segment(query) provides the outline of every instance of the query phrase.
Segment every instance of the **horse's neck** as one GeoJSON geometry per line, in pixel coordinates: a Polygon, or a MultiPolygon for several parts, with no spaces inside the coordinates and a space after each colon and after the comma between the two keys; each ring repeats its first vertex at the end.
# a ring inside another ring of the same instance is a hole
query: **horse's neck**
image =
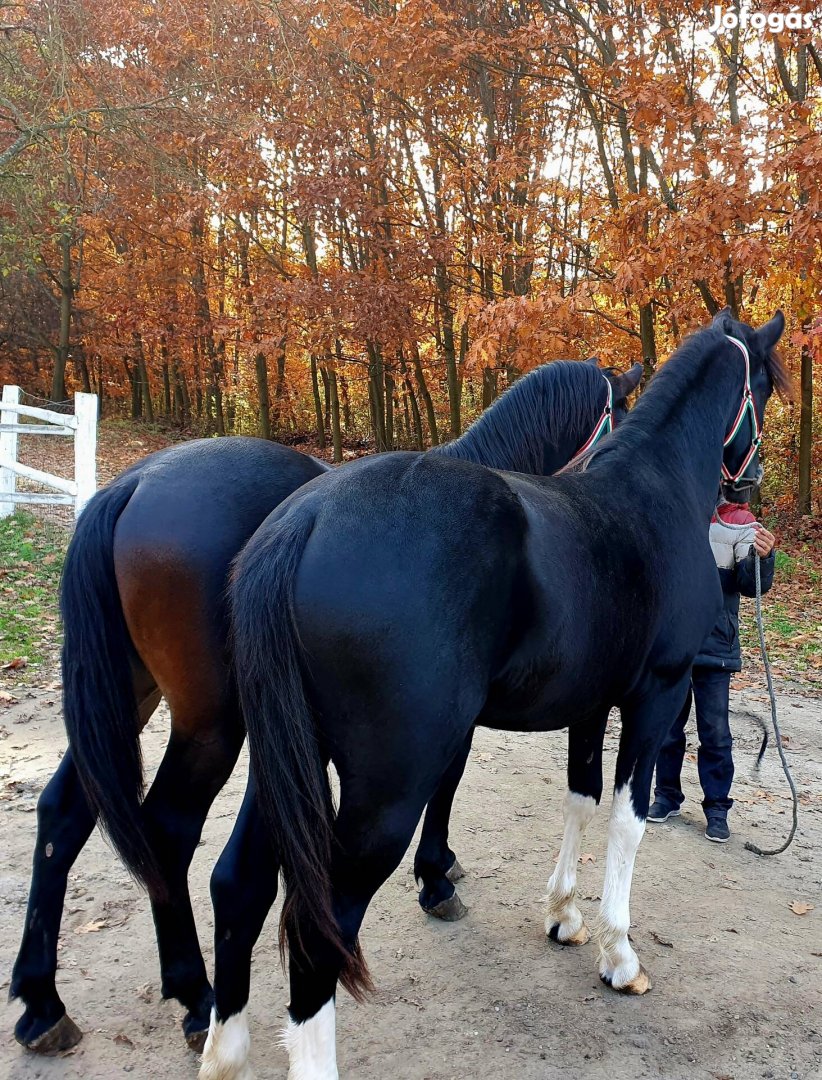
{"type": "Polygon", "coordinates": [[[666,375],[667,385],[662,385],[661,372],[658,392],[650,387],[625,423],[624,445],[633,463],[632,469],[638,489],[642,488],[644,466],[655,465],[654,473],[661,474],[680,491],[689,491],[708,521],[714,505],[720,477],[723,446],[728,426],[728,416],[741,398],[744,374],[741,359],[736,350],[727,350],[721,340],[710,346],[696,359],[672,361],[679,366],[666,375]],[[677,379],[675,394],[669,383],[677,379]]]}

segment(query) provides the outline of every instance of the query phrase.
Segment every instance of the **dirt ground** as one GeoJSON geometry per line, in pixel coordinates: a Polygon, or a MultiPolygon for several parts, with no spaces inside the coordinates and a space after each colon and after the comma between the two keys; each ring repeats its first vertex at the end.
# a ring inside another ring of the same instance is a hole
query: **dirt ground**
{"type": "MultiPolygon", "coordinates": [[[[790,851],[765,861],[743,850],[744,839],[775,846],[790,825],[790,803],[774,749],[757,779],[750,774],[759,735],[748,714],[767,715],[763,694],[748,689],[734,694],[737,773],[731,842],[723,847],[704,840],[695,763],[686,761],[687,802],[681,820],[649,827],[639,855],[632,898],[633,940],[655,986],[644,999],[622,998],[599,984],[594,946],[563,950],[545,939],[540,898],[559,845],[564,784],[564,736],[527,736],[480,732],[454,814],[452,844],[468,873],[459,890],[471,911],[461,923],[441,924],[426,918],[418,908],[409,855],[372,904],[361,936],[378,991],[364,1006],[341,994],[338,1013],[339,1071],[350,1080],[444,1080],[483,1077],[551,1080],[555,1078],[802,1078],[822,1076],[822,701],[795,691],[781,693],[781,719],[801,799],[800,830],[790,851]]],[[[10,1080],[100,1080],[129,1073],[141,1078],[195,1078],[198,1062],[183,1044],[180,1006],[160,1000],[149,905],[96,833],[70,878],[60,953],[59,990],[86,1038],[64,1058],[44,1059],[23,1053],[11,1036],[20,1005],[6,1006],[0,1039],[0,1077],[10,1080]]],[[[0,988],[6,990],[23,923],[36,821],[35,800],[59,760],[64,744],[57,684],[28,692],[17,684],[18,702],[0,711],[0,988]]],[[[278,1041],[288,995],[277,958],[273,917],[255,953],[250,1019],[254,1072],[259,1079],[285,1077],[288,1063],[278,1041]]],[[[190,878],[208,963],[212,955],[208,875],[239,807],[246,771],[245,756],[211,814],[190,878]]],[[[583,911],[593,917],[603,876],[608,796],[586,840],[579,876],[583,911]]],[[[158,712],[144,738],[148,763],[156,765],[166,737],[166,714],[158,712]]],[[[619,725],[611,722],[606,769],[611,773],[619,725]]]]}

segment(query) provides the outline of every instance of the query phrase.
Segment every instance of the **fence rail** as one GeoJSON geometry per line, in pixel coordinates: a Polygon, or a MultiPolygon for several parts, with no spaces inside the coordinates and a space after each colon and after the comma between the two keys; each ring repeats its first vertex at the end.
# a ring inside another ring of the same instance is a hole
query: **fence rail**
{"type": "Polygon", "coordinates": [[[49,409],[20,404],[20,387],[4,385],[0,410],[0,518],[10,516],[16,504],[27,503],[37,505],[73,505],[76,519],[96,490],[97,395],[78,393],[74,399],[74,414],[60,413],[49,409]],[[19,436],[59,435],[74,438],[74,479],[67,479],[18,462],[18,440],[19,436]],[[17,477],[56,489],[48,493],[17,491],[17,477]],[[36,424],[18,423],[20,416],[43,422],[36,424]]]}

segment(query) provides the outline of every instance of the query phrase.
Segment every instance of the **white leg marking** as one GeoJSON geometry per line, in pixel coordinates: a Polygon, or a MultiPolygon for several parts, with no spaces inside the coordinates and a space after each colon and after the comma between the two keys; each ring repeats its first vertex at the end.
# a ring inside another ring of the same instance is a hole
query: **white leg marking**
{"type": "Polygon", "coordinates": [[[245,1008],[238,1014],[233,1015],[224,1022],[217,1020],[216,1011],[212,1007],[209,1031],[204,1050],[198,1080],[253,1080],[253,1075],[248,1062],[250,1039],[245,1008]]]}
{"type": "Polygon", "coordinates": [[[600,973],[616,989],[624,988],[641,974],[640,963],[628,940],[630,921],[629,899],[636,853],[645,830],[645,821],[636,815],[631,802],[631,782],[615,791],[609,826],[605,876],[600,911],[596,933],[600,949],[600,973]]]}
{"type": "Polygon", "coordinates": [[[282,1036],[282,1042],[288,1053],[289,1059],[288,1080],[338,1080],[336,1059],[335,1020],[335,1003],[332,998],[309,1020],[300,1024],[290,1021],[282,1036]]]}
{"type": "Polygon", "coordinates": [[[583,917],[575,902],[577,867],[584,832],[595,814],[597,804],[593,797],[581,795],[569,790],[566,794],[563,807],[564,823],[563,839],[556,867],[547,884],[545,929],[548,934],[554,926],[558,927],[556,935],[560,942],[584,943],[587,938],[583,917]]]}

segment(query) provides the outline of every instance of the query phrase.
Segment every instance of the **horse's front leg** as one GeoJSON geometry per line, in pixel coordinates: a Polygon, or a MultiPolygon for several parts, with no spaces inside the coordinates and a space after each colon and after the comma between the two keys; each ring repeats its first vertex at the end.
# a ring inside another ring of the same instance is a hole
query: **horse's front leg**
{"type": "Polygon", "coordinates": [[[547,884],[545,931],[551,939],[563,945],[581,945],[588,941],[589,933],[576,902],[577,867],[584,833],[595,813],[600,801],[603,787],[602,768],[602,748],[608,712],[593,720],[570,726],[568,736],[568,789],[564,803],[564,829],[562,843],[556,866],[547,884]]]}
{"type": "Polygon", "coordinates": [[[658,751],[673,719],[682,707],[690,681],[687,675],[672,686],[657,686],[648,691],[638,700],[622,705],[622,732],[616,767],[614,797],[609,825],[605,875],[600,912],[595,933],[600,949],[599,970],[601,979],[614,989],[629,994],[642,994],[651,988],[650,980],[629,941],[630,915],[630,893],[636,854],[643,835],[650,798],[651,781],[658,751]]]}

